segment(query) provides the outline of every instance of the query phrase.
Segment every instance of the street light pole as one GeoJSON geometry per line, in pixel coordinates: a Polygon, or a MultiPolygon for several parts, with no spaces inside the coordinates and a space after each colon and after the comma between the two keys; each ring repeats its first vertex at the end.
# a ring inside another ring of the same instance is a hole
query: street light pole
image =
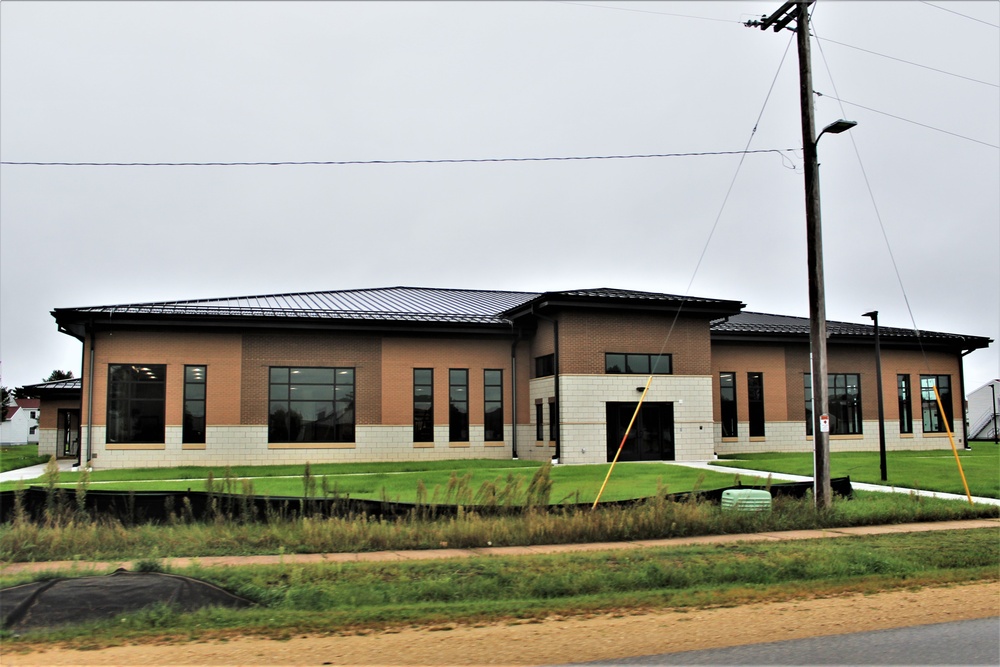
{"type": "Polygon", "coordinates": [[[887,481],[887,468],[886,445],[884,410],[880,346],[880,340],[878,320],[878,310],[863,313],[863,316],[872,318],[874,325],[874,331],[876,355],[876,375],[879,429],[880,463],[881,481],[887,481]]]}

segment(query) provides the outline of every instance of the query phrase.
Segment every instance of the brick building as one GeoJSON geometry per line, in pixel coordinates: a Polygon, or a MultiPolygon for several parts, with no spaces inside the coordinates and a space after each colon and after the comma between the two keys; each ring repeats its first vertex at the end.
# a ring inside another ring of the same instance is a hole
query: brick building
{"type": "MultiPolygon", "coordinates": [[[[52,312],[61,330],[82,342],[84,363],[77,404],[60,407],[64,422],[42,424],[41,452],[76,456],[71,444],[97,468],[169,465],[205,465],[473,458],[559,459],[561,463],[598,463],[613,457],[648,380],[647,396],[622,454],[623,460],[705,460],[717,453],[811,450],[807,320],[743,312],[741,302],[612,289],[536,293],[394,287],[386,288],[59,309],[52,312]],[[68,433],[78,424],[77,440],[68,433]]],[[[993,342],[986,338],[882,328],[883,384],[890,449],[946,448],[940,410],[922,397],[933,382],[941,390],[948,422],[964,443],[962,355],[993,342]]],[[[830,322],[831,448],[878,448],[873,332],[869,326],[830,322]]]]}

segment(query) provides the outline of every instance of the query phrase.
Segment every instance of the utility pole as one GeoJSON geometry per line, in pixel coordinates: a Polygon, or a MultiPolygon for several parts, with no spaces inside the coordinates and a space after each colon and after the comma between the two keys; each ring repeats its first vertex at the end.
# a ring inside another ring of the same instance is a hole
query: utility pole
{"type": "MultiPolygon", "coordinates": [[[[810,307],[810,355],[813,408],[812,412],[814,448],[814,500],[817,508],[829,508],[832,502],[832,491],[830,481],[829,418],[825,299],[817,149],[818,136],[816,135],[813,110],[808,8],[812,0],[797,2],[786,2],[773,14],[758,21],[748,21],[745,25],[749,27],[772,28],[776,32],[785,28],[794,20],[796,24],[800,82],[800,107],[803,145],[808,257],[808,283],[810,307]]],[[[837,133],[850,128],[854,123],[839,121],[822,130],[837,133]]]]}

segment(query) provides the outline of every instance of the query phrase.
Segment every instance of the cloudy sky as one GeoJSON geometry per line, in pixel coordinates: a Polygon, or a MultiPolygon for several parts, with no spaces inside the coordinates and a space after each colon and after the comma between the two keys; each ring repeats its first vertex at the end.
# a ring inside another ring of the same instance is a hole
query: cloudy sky
{"type": "MultiPolygon", "coordinates": [[[[52,308],[208,297],[401,285],[539,291],[607,286],[740,300],[751,310],[807,317],[808,306],[797,62],[793,33],[752,30],[741,23],[778,9],[779,0],[727,2],[7,2],[0,3],[0,369],[4,386],[36,383],[56,367],[80,373],[80,344],[55,330],[52,308]],[[694,154],[689,156],[594,160],[273,166],[35,166],[13,162],[165,163],[436,160],[694,154]]],[[[877,308],[881,324],[1000,338],[1000,2],[845,2],[818,0],[813,11],[813,69],[817,128],[844,116],[859,123],[850,133],[824,136],[820,146],[828,318],[865,323],[862,313],[877,308]]],[[[965,358],[969,391],[1000,375],[1000,342],[965,358]]]]}

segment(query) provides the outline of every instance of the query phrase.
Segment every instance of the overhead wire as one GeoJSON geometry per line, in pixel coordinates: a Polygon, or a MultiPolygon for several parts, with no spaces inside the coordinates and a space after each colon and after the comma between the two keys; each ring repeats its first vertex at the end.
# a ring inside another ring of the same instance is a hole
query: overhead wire
{"type": "MultiPolygon", "coordinates": [[[[925,365],[929,368],[929,363],[915,319],[912,307],[892,247],[884,222],[882,217],[856,141],[852,134],[848,132],[870,200],[884,240],[895,275],[902,294],[903,298],[925,365]]],[[[838,91],[828,62],[819,39],[817,38],[818,49],[830,80],[835,92],[838,91]]],[[[842,117],[847,117],[842,105],[841,106],[842,117]]],[[[814,34],[816,29],[813,23],[812,27],[814,34]]]]}
{"type": "Polygon", "coordinates": [[[987,21],[963,14],[959,12],[922,0],[922,4],[924,4],[943,11],[954,14],[967,19],[984,24],[991,27],[1000,28],[1000,25],[994,24],[987,21]]]}
{"type": "MultiPolygon", "coordinates": [[[[814,94],[819,97],[827,97],[841,103],[841,107],[845,104],[857,107],[875,113],[889,117],[952,136],[993,148],[1000,148],[1000,145],[997,145],[936,127],[882,111],[869,107],[842,99],[836,96],[827,95],[818,91],[814,91],[814,94]]],[[[820,50],[822,54],[822,48],[820,50]]]]}
{"type": "Polygon", "coordinates": [[[791,148],[781,149],[761,149],[750,151],[709,151],[674,153],[571,156],[484,158],[364,160],[294,161],[222,161],[200,162],[193,161],[177,162],[103,162],[33,161],[0,161],[4,165],[33,166],[74,166],[155,167],[211,166],[333,166],[358,165],[438,164],[524,162],[606,160],[640,159],[740,155],[766,153],[793,153],[799,149],[791,148]]]}
{"type": "MultiPolygon", "coordinates": [[[[853,49],[895,61],[932,71],[938,73],[996,88],[1000,88],[1000,84],[990,82],[981,80],[914,62],[882,53],[859,47],[848,44],[827,38],[823,38],[822,41],[853,49]]],[[[821,40],[816,35],[818,45],[821,40]]]]}
{"type": "MultiPolygon", "coordinates": [[[[746,145],[727,190],[694,269],[684,294],[689,295],[692,286],[718,226],[744,162],[750,146],[754,138],[794,38],[794,32],[786,46],[746,145]]],[[[594,501],[592,509],[596,508],[633,426],[648,392],[654,376],[652,372],[648,377],[632,417],[624,433],[610,467],[594,501]]],[[[656,357],[656,361],[651,366],[651,372],[662,357],[684,307],[683,298],[676,311],[656,357]]]]}

